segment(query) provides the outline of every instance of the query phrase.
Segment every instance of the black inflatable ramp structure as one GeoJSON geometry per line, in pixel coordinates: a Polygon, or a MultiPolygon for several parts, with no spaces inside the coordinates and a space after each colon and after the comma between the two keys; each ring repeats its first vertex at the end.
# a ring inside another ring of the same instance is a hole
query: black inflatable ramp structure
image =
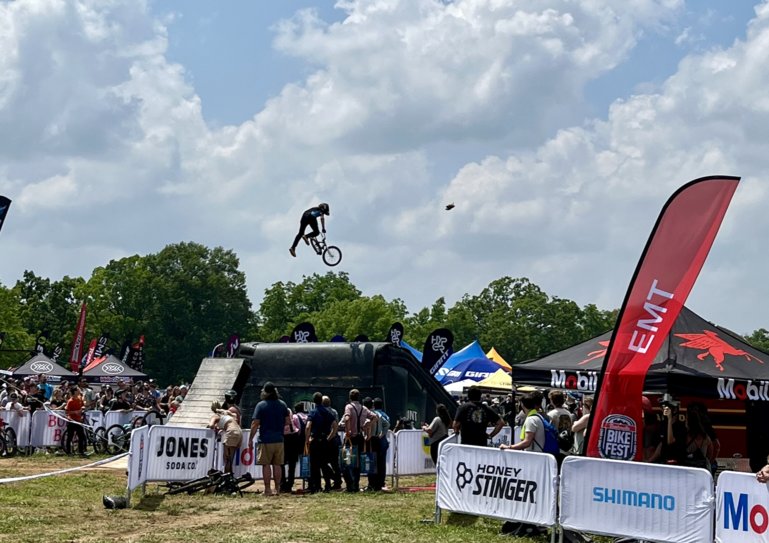
{"type": "Polygon", "coordinates": [[[223,403],[225,391],[235,390],[240,394],[248,379],[250,370],[243,358],[204,358],[195,378],[184,400],[174,415],[169,418],[168,425],[173,426],[196,427],[206,427],[212,417],[211,403],[216,400],[223,403]]]}

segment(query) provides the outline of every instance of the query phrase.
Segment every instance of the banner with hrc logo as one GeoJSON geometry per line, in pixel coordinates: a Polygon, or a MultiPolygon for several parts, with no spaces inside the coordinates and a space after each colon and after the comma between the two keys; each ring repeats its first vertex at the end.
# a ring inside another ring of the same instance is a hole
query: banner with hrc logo
{"type": "Polygon", "coordinates": [[[679,189],[664,206],[640,259],[623,303],[605,358],[596,393],[594,406],[588,429],[588,456],[623,460],[640,459],[642,448],[641,438],[642,422],[641,398],[646,374],[685,302],[705,261],[739,181],[738,177],[706,177],[691,182],[679,189]]]}
{"type": "Polygon", "coordinates": [[[546,526],[554,526],[556,522],[556,490],[558,474],[555,458],[548,454],[520,451],[503,451],[499,449],[446,443],[440,447],[436,496],[437,506],[446,510],[506,520],[511,520],[546,526]]]}
{"type": "Polygon", "coordinates": [[[560,505],[559,522],[562,527],[574,531],[671,543],[700,543],[713,541],[713,483],[711,474],[704,469],[568,456],[562,463],[560,479],[560,505]]]}

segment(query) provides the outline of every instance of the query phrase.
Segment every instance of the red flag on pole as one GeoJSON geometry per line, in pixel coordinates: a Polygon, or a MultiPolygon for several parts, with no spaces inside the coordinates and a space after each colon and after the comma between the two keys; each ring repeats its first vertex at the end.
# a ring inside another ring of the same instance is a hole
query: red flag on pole
{"type": "Polygon", "coordinates": [[[684,185],[665,204],[645,248],[630,284],[611,339],[600,376],[588,430],[587,456],[627,460],[640,458],[642,447],[642,391],[647,371],[668,334],[691,290],[708,254],[739,181],[737,177],[718,176],[701,178],[684,185]]]}
{"type": "Polygon", "coordinates": [[[84,301],[81,306],[81,310],[80,314],[74,335],[73,340],[70,359],[70,367],[71,371],[77,373],[80,367],[80,362],[82,357],[86,324],[86,315],[87,309],[86,304],[84,301]]]}

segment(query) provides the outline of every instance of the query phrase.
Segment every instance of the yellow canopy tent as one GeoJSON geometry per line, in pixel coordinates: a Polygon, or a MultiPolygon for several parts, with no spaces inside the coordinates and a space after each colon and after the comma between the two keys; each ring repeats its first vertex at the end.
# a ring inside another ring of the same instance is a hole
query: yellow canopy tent
{"type": "Polygon", "coordinates": [[[510,373],[501,368],[488,377],[477,383],[478,387],[494,388],[499,389],[504,389],[510,391],[512,390],[512,377],[510,373]]]}
{"type": "Polygon", "coordinates": [[[493,346],[486,354],[487,357],[499,365],[503,368],[508,371],[512,370],[511,366],[508,364],[496,350],[493,346]]]}

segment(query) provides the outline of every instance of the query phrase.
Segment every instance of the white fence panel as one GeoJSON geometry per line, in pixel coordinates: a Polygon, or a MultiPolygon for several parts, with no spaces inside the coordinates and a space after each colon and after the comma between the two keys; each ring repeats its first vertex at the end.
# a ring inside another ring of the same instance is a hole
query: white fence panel
{"type": "Polygon", "coordinates": [[[560,523],[562,527],[576,531],[673,543],[701,543],[713,540],[713,508],[714,494],[712,477],[708,470],[633,462],[571,456],[565,459],[561,468],[560,501],[560,523]]]}
{"type": "Polygon", "coordinates": [[[719,475],[716,491],[716,541],[720,543],[769,543],[769,485],[757,481],[755,475],[735,472],[723,472],[719,475]]]}

